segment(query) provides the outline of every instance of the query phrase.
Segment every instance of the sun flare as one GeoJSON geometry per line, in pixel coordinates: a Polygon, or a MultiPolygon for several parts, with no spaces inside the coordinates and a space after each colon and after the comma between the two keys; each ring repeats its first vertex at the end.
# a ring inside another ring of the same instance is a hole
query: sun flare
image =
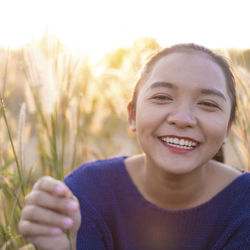
{"type": "Polygon", "coordinates": [[[218,1],[213,0],[206,3],[197,0],[185,1],[181,0],[173,1],[151,0],[146,2],[141,0],[135,1],[129,0],[125,2],[112,0],[102,1],[95,0],[89,1],[66,0],[62,1],[55,0],[53,1],[11,0],[1,2],[0,30],[1,28],[0,46],[16,49],[31,41],[39,39],[47,32],[56,35],[67,47],[90,54],[95,57],[103,55],[107,51],[119,47],[131,45],[136,38],[141,37],[154,37],[162,46],[182,42],[195,42],[213,48],[223,47],[248,48],[250,44],[250,35],[248,31],[248,17],[246,1],[240,0],[236,4],[226,0],[218,1]]]}

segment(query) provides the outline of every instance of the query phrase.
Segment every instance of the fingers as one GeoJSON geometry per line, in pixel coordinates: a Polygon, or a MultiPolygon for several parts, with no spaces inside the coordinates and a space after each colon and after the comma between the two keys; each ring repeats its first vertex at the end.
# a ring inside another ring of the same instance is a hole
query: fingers
{"type": "MultiPolygon", "coordinates": [[[[37,181],[32,190],[25,198],[24,207],[21,213],[21,218],[18,226],[20,234],[29,239],[29,237],[34,244],[36,241],[38,246],[43,246],[53,243],[48,239],[52,238],[54,243],[59,239],[63,239],[64,243],[68,241],[65,230],[69,229],[74,240],[77,234],[78,228],[80,227],[81,221],[80,207],[77,198],[73,195],[68,187],[62,182],[50,177],[43,177],[37,181]]],[[[48,247],[48,249],[56,249],[53,247],[48,247]]],[[[62,243],[62,240],[57,243],[62,243]]]]}
{"type": "Polygon", "coordinates": [[[37,236],[33,236],[27,237],[28,240],[40,249],[43,250],[61,250],[76,249],[75,246],[75,240],[71,246],[70,247],[70,243],[67,238],[66,235],[61,234],[56,237],[52,236],[41,236],[43,235],[37,236]],[[72,245],[72,249],[71,247],[72,245]]]}
{"type": "Polygon", "coordinates": [[[69,228],[73,225],[73,221],[70,217],[57,213],[52,210],[50,210],[34,205],[28,205],[30,206],[26,206],[22,213],[22,220],[25,220],[33,222],[40,224],[42,224],[54,226],[64,229],[68,229],[69,228]]]}
{"type": "Polygon", "coordinates": [[[22,232],[22,235],[25,236],[31,236],[29,235],[36,236],[42,236],[53,235],[57,235],[62,233],[62,230],[59,228],[41,224],[37,224],[37,223],[25,220],[21,220],[18,225],[19,231],[20,232],[22,232]]]}
{"type": "Polygon", "coordinates": [[[34,204],[38,206],[56,211],[62,213],[69,213],[77,211],[79,209],[79,205],[77,199],[67,198],[55,196],[53,196],[49,193],[47,193],[38,189],[34,189],[30,194],[25,197],[25,205],[30,205],[34,204]]]}
{"type": "Polygon", "coordinates": [[[64,183],[49,176],[44,176],[37,181],[33,188],[33,190],[42,190],[45,192],[46,192],[59,196],[71,197],[73,196],[71,192],[67,186],[64,183]]]}

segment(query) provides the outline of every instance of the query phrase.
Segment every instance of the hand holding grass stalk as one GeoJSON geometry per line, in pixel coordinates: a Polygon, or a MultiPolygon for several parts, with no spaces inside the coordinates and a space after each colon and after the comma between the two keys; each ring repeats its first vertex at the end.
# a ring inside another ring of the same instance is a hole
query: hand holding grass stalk
{"type": "Polygon", "coordinates": [[[76,238],[78,229],[80,225],[81,219],[80,211],[78,202],[66,185],[63,183],[50,177],[43,177],[38,180],[30,194],[25,197],[25,204],[21,214],[21,219],[19,223],[19,232],[32,243],[40,249],[69,250],[76,249],[76,238]]]}

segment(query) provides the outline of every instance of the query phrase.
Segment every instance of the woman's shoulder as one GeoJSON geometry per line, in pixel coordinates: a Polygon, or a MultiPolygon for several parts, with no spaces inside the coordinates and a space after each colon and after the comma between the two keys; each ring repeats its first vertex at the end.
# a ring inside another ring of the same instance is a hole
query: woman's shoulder
{"type": "Polygon", "coordinates": [[[210,171],[212,178],[222,185],[226,186],[233,182],[236,179],[241,176],[244,172],[244,171],[235,167],[231,166],[227,164],[212,160],[210,164],[210,171]]]}
{"type": "MultiPolygon", "coordinates": [[[[250,199],[250,173],[231,166],[227,164],[221,163],[213,160],[210,166],[210,173],[211,183],[213,183],[213,188],[215,188],[216,189],[218,193],[222,191],[227,191],[236,189],[244,191],[245,196],[247,193],[250,199]]],[[[240,195],[239,191],[238,194],[240,195]]]]}
{"type": "Polygon", "coordinates": [[[81,165],[68,174],[64,180],[65,183],[70,187],[72,191],[76,192],[80,190],[89,193],[91,189],[92,191],[97,190],[103,190],[107,188],[117,179],[119,179],[119,177],[123,172],[124,160],[126,157],[122,156],[120,157],[116,157],[91,161],[85,163],[81,165]]]}
{"type": "Polygon", "coordinates": [[[122,165],[124,164],[125,156],[121,156],[117,157],[107,158],[95,160],[86,162],[82,164],[75,169],[71,172],[69,174],[66,178],[69,178],[73,176],[79,176],[91,174],[96,173],[112,171],[112,169],[122,165]]]}

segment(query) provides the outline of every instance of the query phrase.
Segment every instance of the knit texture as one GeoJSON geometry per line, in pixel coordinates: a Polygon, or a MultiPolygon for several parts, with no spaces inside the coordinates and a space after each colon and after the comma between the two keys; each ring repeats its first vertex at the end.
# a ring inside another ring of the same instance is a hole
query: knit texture
{"type": "Polygon", "coordinates": [[[65,179],[65,182],[79,200],[82,217],[82,220],[77,239],[77,249],[82,250],[174,250],[231,249],[250,250],[250,173],[244,173],[241,175],[209,201],[199,206],[189,209],[172,211],[160,208],[144,199],[135,186],[127,172],[124,163],[124,157],[115,158],[86,163],[75,170],[65,179]]]}

